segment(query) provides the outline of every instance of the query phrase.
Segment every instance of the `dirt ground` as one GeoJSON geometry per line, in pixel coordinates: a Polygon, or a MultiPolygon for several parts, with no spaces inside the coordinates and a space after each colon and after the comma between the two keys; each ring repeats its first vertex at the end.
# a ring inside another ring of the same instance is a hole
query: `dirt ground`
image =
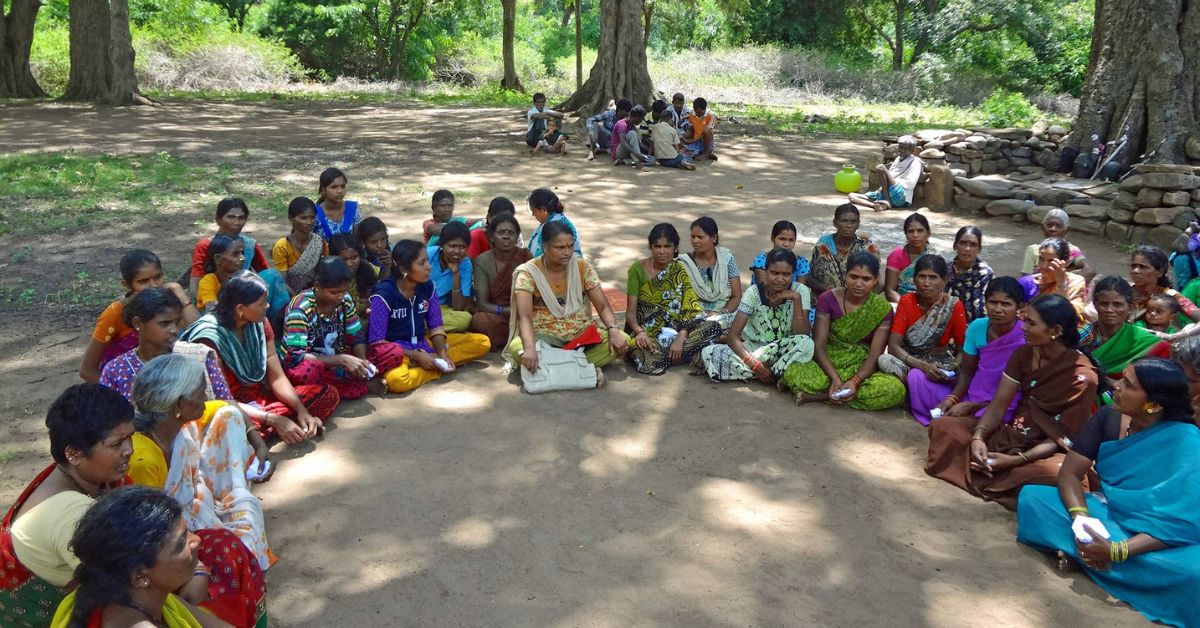
{"type": "MultiPolygon", "coordinates": [[[[968,626],[1139,625],[1141,616],[1112,600],[1083,575],[1059,576],[1042,556],[1014,542],[1015,516],[923,475],[926,432],[898,411],[871,414],[814,405],[796,409],[786,396],[757,384],[715,384],[681,369],[653,379],[622,365],[607,368],[609,386],[599,391],[530,396],[500,375],[500,360],[492,357],[407,395],[345,403],[320,442],[276,451],[282,462],[273,480],[257,489],[269,518],[269,539],[282,560],[270,571],[269,613],[274,626],[372,625],[505,626],[790,626],[811,625],[968,626]]],[[[578,143],[569,157],[528,158],[520,145],[521,113],[508,110],[316,103],[253,104],[171,102],[162,107],[115,111],[47,104],[0,107],[0,131],[8,151],[169,152],[192,163],[226,162],[248,177],[274,180],[300,194],[315,195],[317,172],[337,164],[350,174],[350,195],[389,224],[393,241],[417,234],[433,190],[446,186],[459,194],[458,213],[478,217],[494,194],[515,199],[525,229],[533,228],[522,199],[536,186],[556,187],[606,285],[622,289],[628,264],[646,254],[645,236],[654,222],[672,221],[682,232],[697,215],[713,215],[742,266],[767,245],[770,224],[783,217],[799,224],[802,252],[830,227],[835,169],[879,150],[875,142],[772,136],[758,129],[728,123],[718,130],[720,162],[689,173],[654,168],[644,173],[584,160],[578,143]]],[[[42,417],[51,399],[76,380],[75,371],[97,309],[7,312],[0,318],[2,502],[8,503],[48,457],[42,417]]],[[[80,233],[36,241],[41,259],[84,265],[96,276],[113,277],[120,250],[134,244],[150,246],[179,270],[195,238],[208,232],[212,205],[198,203],[193,213],[157,217],[129,233],[80,233]]],[[[972,222],[984,230],[985,257],[1000,274],[1017,272],[1022,248],[1041,232],[1003,219],[929,213],[938,249],[949,252],[954,229],[972,222]]],[[[865,216],[863,229],[889,250],[901,242],[904,211],[865,216]]],[[[1124,272],[1126,256],[1096,238],[1074,238],[1101,270],[1124,272]]],[[[247,229],[263,243],[284,235],[287,225],[260,219],[247,229]]]]}

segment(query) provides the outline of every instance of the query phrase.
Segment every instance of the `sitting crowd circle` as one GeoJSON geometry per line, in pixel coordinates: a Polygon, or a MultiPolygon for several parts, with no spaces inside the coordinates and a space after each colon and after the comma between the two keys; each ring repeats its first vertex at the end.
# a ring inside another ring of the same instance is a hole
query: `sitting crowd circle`
{"type": "MultiPolygon", "coordinates": [[[[779,220],[745,275],[711,217],[696,218],[683,236],[672,223],[655,224],[647,233],[647,256],[628,267],[626,320],[620,323],[561,200],[549,189],[536,189],[525,200],[537,227],[524,236],[513,202],[497,196],[481,217],[456,216],[454,194],[437,190],[420,238],[391,242],[385,224],[348,199],[346,173],[331,167],[319,176],[317,200],[298,197],[287,206],[291,230],[266,250],[242,232],[251,211],[240,198],[226,198],[216,206],[216,234],[197,242],[186,277],[168,283],[158,256],[147,250],[129,250],[119,262],[126,294],[101,312],[78,372],[86,382],[64,390],[46,414],[52,461],[19,496],[0,528],[0,623],[6,626],[84,625],[265,625],[265,574],[274,562],[261,505],[249,489],[274,473],[268,442],[298,443],[319,436],[342,400],[412,391],[494,351],[524,380],[542,371],[548,386],[565,380],[552,370],[585,366],[589,386],[605,386],[602,367],[625,358],[637,372],[655,377],[683,364],[715,381],[757,381],[788,392],[796,404],[828,404],[872,412],[901,407],[930,434],[926,473],[1017,512],[1018,540],[1050,554],[1065,568],[1082,568],[1105,590],[1156,622],[1194,627],[1200,602],[1200,489],[1194,480],[1199,458],[1200,308],[1171,286],[1200,244],[1175,256],[1145,244],[1133,250],[1127,276],[1100,277],[1068,236],[1069,216],[1057,210],[1045,216],[1045,239],[1029,247],[1019,276],[997,276],[983,258],[984,233],[972,225],[956,231],[952,254],[934,249],[928,219],[916,212],[903,221],[905,244],[884,255],[860,229],[860,205],[904,206],[905,190],[884,190],[834,209],[831,232],[819,237],[808,258],[796,254],[798,227],[779,220]],[[571,352],[576,361],[557,361],[553,352],[571,352]]],[[[617,143],[616,160],[645,157],[617,131],[602,138],[617,143]]],[[[711,124],[691,139],[699,154],[712,155],[711,124]]],[[[589,141],[600,148],[602,121],[589,121],[589,141]]],[[[1200,293],[1200,281],[1189,281],[1184,292],[1200,293]]],[[[561,144],[538,137],[548,151],[561,144]]]]}

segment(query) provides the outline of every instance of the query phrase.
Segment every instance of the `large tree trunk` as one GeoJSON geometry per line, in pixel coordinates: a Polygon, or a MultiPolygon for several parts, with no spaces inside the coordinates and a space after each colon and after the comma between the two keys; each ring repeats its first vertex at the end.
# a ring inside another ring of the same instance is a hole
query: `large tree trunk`
{"type": "Polygon", "coordinates": [[[95,102],[102,102],[108,99],[111,83],[110,41],[111,19],[107,0],[71,0],[69,6],[69,23],[70,67],[67,86],[62,98],[66,100],[95,102]]]}
{"type": "Polygon", "coordinates": [[[30,55],[36,18],[41,5],[40,0],[13,0],[8,14],[4,15],[2,3],[0,6],[0,97],[18,97],[23,98],[46,97],[45,93],[33,77],[30,66],[30,55]]]}
{"type": "Polygon", "coordinates": [[[601,0],[600,37],[597,59],[586,82],[558,109],[579,112],[583,115],[591,115],[606,108],[610,100],[628,98],[635,103],[648,103],[652,100],[653,84],[649,74],[645,47],[642,43],[644,14],[642,0],[601,0]]]}
{"type": "Polygon", "coordinates": [[[1200,6],[1186,0],[1097,0],[1091,55],[1080,106],[1070,144],[1084,153],[1091,151],[1093,134],[1102,142],[1117,141],[1126,136],[1129,143],[1115,159],[1126,166],[1144,159],[1153,163],[1186,163],[1185,142],[1197,128],[1200,94],[1197,75],[1200,70],[1200,6]]]}
{"type": "Polygon", "coordinates": [[[502,0],[503,15],[502,38],[502,51],[504,71],[501,87],[507,89],[515,91],[524,91],[515,68],[514,47],[516,8],[516,0],[502,0]]]}
{"type": "Polygon", "coordinates": [[[140,105],[152,104],[149,100],[141,96],[138,91],[136,74],[134,66],[135,52],[132,43],[129,21],[128,0],[111,0],[111,17],[110,54],[112,65],[111,80],[107,103],[115,106],[140,105]]]}

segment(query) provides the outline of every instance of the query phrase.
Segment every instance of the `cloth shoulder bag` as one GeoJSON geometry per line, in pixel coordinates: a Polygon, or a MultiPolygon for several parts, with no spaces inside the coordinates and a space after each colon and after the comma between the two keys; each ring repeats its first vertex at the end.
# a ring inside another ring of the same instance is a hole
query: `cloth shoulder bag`
{"type": "Polygon", "coordinates": [[[547,392],[596,388],[597,382],[597,368],[587,361],[582,349],[567,350],[553,347],[541,339],[535,343],[538,359],[537,372],[531,372],[522,364],[520,368],[523,387],[529,394],[538,394],[547,392]]]}

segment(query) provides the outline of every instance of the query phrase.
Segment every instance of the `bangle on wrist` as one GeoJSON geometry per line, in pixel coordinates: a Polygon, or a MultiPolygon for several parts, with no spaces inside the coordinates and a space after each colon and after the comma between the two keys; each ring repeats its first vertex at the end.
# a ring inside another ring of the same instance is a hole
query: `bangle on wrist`
{"type": "Polygon", "coordinates": [[[1030,463],[1031,462],[1024,452],[1018,452],[1018,454],[1026,464],[1030,463]]]}

